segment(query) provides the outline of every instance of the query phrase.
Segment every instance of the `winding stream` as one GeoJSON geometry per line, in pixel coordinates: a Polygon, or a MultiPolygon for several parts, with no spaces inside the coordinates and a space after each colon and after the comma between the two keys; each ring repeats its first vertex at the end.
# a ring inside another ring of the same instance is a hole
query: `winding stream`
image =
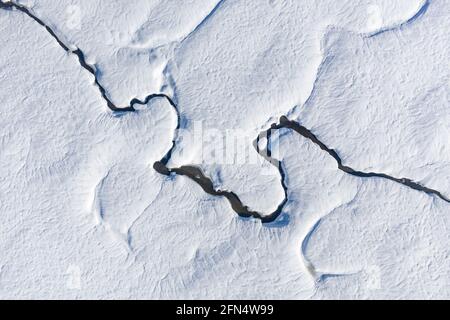
{"type": "Polygon", "coordinates": [[[438,191],[421,185],[407,178],[398,178],[382,173],[364,172],[356,170],[342,164],[342,160],[335,150],[329,148],[323,143],[309,130],[298,123],[289,119],[285,116],[281,117],[279,123],[273,125],[267,130],[262,132],[252,144],[260,156],[278,168],[280,174],[282,186],[284,190],[284,198],[275,211],[269,214],[263,214],[252,210],[245,206],[239,198],[234,192],[215,189],[212,180],[204,174],[202,170],[195,166],[184,166],[177,168],[169,168],[167,165],[172,155],[176,142],[177,132],[180,126],[180,114],[176,104],[169,96],[163,93],[156,93],[148,95],[144,100],[135,99],[131,100],[130,105],[125,107],[118,107],[110,100],[104,87],[99,83],[95,65],[88,64],[82,50],[78,48],[73,50],[60,39],[53,30],[27,8],[19,4],[12,2],[0,2],[0,9],[7,10],[11,10],[15,9],[24,13],[46,29],[47,31],[67,53],[76,55],[81,66],[95,77],[95,84],[110,110],[114,112],[135,112],[136,110],[133,106],[137,104],[142,105],[147,105],[152,99],[161,98],[167,100],[176,113],[178,119],[171,149],[166,154],[162,159],[154,164],[153,167],[159,174],[168,175],[174,174],[188,177],[202,187],[203,190],[210,195],[224,197],[228,200],[233,210],[240,216],[246,218],[252,217],[260,220],[264,223],[269,223],[274,221],[279,217],[288,201],[288,189],[285,183],[286,176],[281,162],[271,157],[270,140],[272,130],[279,130],[285,128],[293,130],[305,138],[310,140],[335,159],[338,165],[338,168],[348,174],[364,178],[374,177],[387,179],[406,186],[415,190],[436,196],[450,204],[450,200],[438,191]],[[259,140],[263,137],[267,137],[268,146],[261,150],[258,145],[259,140]]]}

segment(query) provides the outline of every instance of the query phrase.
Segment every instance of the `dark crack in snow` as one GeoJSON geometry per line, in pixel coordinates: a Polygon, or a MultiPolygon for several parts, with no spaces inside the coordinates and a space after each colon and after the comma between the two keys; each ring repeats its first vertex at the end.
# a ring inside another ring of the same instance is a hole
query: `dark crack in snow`
{"type": "MultiPolygon", "coordinates": [[[[193,166],[184,166],[177,168],[171,168],[167,166],[175,147],[176,133],[180,126],[180,114],[177,106],[171,97],[163,93],[155,93],[148,95],[144,100],[132,99],[129,106],[121,107],[116,106],[110,99],[105,89],[98,80],[96,67],[87,63],[84,53],[80,48],[72,49],[60,39],[52,29],[26,7],[10,1],[6,2],[0,1],[0,9],[9,10],[15,9],[25,14],[47,30],[47,31],[67,53],[76,55],[81,67],[94,76],[95,84],[110,110],[114,112],[135,112],[134,104],[146,105],[153,99],[161,98],[167,100],[177,115],[177,127],[174,135],[172,147],[161,160],[155,163],[153,167],[158,173],[168,176],[174,174],[188,177],[202,187],[204,191],[210,195],[224,197],[228,200],[232,208],[240,217],[260,219],[263,223],[269,223],[274,221],[279,217],[288,201],[288,189],[285,183],[286,177],[281,161],[271,158],[270,141],[272,130],[278,130],[284,128],[291,129],[310,140],[335,159],[339,169],[354,176],[365,178],[384,178],[399,183],[412,189],[436,196],[450,204],[450,201],[438,191],[419,184],[407,178],[397,178],[383,173],[365,172],[359,171],[344,165],[341,159],[335,150],[329,148],[323,143],[309,130],[298,123],[283,116],[278,124],[273,124],[271,128],[261,133],[254,142],[254,146],[259,155],[278,168],[285,197],[275,211],[269,214],[264,214],[251,210],[245,205],[233,191],[218,190],[214,188],[212,180],[204,174],[200,168],[193,166]],[[258,145],[259,141],[263,136],[268,139],[267,147],[261,151],[258,145]]],[[[423,14],[428,6],[428,0],[425,4],[412,20],[423,14]]],[[[213,11],[203,20],[206,21],[223,2],[223,0],[218,2],[213,11]]],[[[387,30],[381,30],[379,33],[387,30]]]]}

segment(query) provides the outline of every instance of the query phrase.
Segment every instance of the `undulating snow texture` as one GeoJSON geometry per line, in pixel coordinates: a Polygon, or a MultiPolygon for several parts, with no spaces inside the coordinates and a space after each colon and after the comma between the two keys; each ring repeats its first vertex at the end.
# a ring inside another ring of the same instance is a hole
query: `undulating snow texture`
{"type": "Polygon", "coordinates": [[[21,12],[3,0],[0,19],[0,298],[157,299],[165,298],[250,299],[365,299],[450,298],[450,106],[449,102],[450,2],[446,0],[321,0],[285,1],[191,0],[187,1],[131,0],[14,0],[21,12]],[[168,169],[195,165],[210,179],[214,189],[233,192],[248,209],[256,211],[261,219],[278,212],[275,222],[241,218],[225,197],[208,195],[204,185],[174,173],[165,176],[155,171],[152,164],[164,158],[168,169]],[[259,134],[279,122],[280,115],[303,126],[322,143],[287,127],[277,126],[266,139],[255,140],[259,134]],[[97,84],[118,108],[134,107],[134,112],[111,111],[97,84]],[[81,64],[78,56],[63,49],[82,51],[87,64],[95,68],[95,76],[81,64]],[[392,179],[349,174],[342,166],[364,173],[376,173],[392,179]],[[143,100],[153,94],[159,95],[142,104],[133,104],[134,99],[143,100]],[[333,149],[342,161],[341,166],[325,148],[333,149]],[[260,154],[265,145],[271,152],[264,157],[260,154]],[[402,182],[414,180],[419,189],[402,182]]]}

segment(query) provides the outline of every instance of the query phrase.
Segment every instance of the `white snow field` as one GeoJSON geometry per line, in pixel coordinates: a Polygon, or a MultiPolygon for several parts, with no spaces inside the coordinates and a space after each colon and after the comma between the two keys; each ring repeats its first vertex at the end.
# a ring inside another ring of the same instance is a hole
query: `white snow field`
{"type": "Polygon", "coordinates": [[[450,106],[449,102],[450,2],[446,0],[319,0],[286,1],[192,0],[186,1],[136,0],[128,1],[74,0],[0,0],[0,299],[442,299],[450,299],[450,106]],[[272,127],[269,137],[256,138],[272,127]]]}

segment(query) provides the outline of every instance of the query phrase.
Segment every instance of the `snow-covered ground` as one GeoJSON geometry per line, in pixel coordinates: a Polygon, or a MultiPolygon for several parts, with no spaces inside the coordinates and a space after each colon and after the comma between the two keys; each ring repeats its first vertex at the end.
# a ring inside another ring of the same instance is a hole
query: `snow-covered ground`
{"type": "Polygon", "coordinates": [[[0,298],[184,298],[323,299],[346,298],[450,298],[450,106],[449,102],[450,2],[446,0],[246,1],[230,0],[178,1],[2,0],[0,15],[0,298]],[[201,169],[206,179],[185,171],[192,166],[201,169]],[[258,136],[274,125],[268,137],[258,136]],[[111,110],[111,103],[125,111],[111,110]]]}

